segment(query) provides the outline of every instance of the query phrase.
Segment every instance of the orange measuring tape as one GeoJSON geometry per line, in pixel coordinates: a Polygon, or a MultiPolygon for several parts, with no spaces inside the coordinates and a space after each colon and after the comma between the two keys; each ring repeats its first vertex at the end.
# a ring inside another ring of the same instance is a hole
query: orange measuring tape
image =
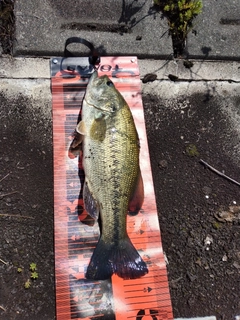
{"type": "Polygon", "coordinates": [[[142,278],[131,280],[124,280],[115,275],[111,279],[99,281],[87,280],[84,276],[92,254],[99,237],[99,230],[97,221],[94,225],[87,223],[87,214],[83,207],[82,190],[84,175],[80,157],[75,158],[69,154],[68,149],[72,139],[72,134],[79,120],[79,114],[86,87],[93,68],[89,63],[88,58],[58,58],[51,58],[51,76],[53,123],[54,173],[54,214],[55,248],[56,300],[56,308],[57,320],[84,319],[107,320],[149,320],[169,320],[173,319],[166,267],[163,254],[153,185],[141,95],[141,84],[138,66],[136,57],[102,57],[98,69],[99,76],[107,74],[124,97],[132,112],[140,140],[140,164],[144,185],[145,196],[142,208],[136,216],[127,216],[127,232],[134,246],[147,264],[149,272],[142,278]]]}

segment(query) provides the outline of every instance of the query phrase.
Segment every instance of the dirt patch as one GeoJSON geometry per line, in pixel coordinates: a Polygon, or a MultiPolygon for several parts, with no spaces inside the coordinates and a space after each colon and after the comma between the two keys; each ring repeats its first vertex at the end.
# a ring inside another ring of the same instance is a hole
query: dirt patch
{"type": "MultiPolygon", "coordinates": [[[[224,97],[208,96],[199,93],[191,96],[188,100],[185,95],[168,101],[152,95],[145,95],[143,99],[153,175],[162,236],[163,247],[169,262],[168,267],[170,288],[174,314],[175,317],[188,317],[214,315],[219,319],[232,319],[240,313],[239,293],[240,251],[240,242],[239,187],[206,168],[199,162],[200,158],[206,161],[233,178],[240,180],[240,170],[238,164],[239,136],[233,123],[228,116],[228,104],[224,97]],[[232,217],[228,220],[221,219],[221,215],[232,217]],[[230,211],[234,207],[235,213],[230,211]]],[[[232,98],[232,109],[239,110],[239,98],[232,98]]]]}
{"type": "Polygon", "coordinates": [[[55,319],[54,265],[53,240],[53,188],[52,150],[51,115],[44,112],[41,104],[33,106],[31,101],[22,95],[11,99],[1,93],[0,98],[1,104],[0,119],[1,123],[0,132],[0,220],[1,224],[0,243],[0,297],[0,319],[36,319],[45,320],[55,319]],[[36,263],[38,275],[37,280],[32,280],[29,268],[30,263],[36,263]],[[25,289],[25,284],[29,279],[31,284],[30,289],[25,289]]]}

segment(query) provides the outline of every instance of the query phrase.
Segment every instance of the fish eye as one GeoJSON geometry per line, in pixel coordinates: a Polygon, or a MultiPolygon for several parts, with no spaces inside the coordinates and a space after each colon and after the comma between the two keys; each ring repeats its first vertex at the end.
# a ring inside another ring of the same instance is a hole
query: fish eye
{"type": "Polygon", "coordinates": [[[113,86],[113,82],[109,80],[106,82],[107,86],[112,87],[113,86]]]}

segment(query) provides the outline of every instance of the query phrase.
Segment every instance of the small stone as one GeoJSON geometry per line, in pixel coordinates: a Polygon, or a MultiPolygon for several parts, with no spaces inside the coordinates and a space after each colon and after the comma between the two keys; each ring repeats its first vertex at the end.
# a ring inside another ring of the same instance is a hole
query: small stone
{"type": "Polygon", "coordinates": [[[222,261],[227,261],[228,259],[226,254],[224,254],[223,258],[222,256],[222,261]]]}
{"type": "Polygon", "coordinates": [[[210,187],[206,186],[205,185],[202,189],[203,193],[206,195],[207,195],[211,194],[212,190],[210,187]]]}
{"type": "Polygon", "coordinates": [[[215,216],[216,219],[221,222],[232,222],[234,219],[234,214],[232,212],[228,211],[220,211],[222,212],[218,212],[215,216]]]}
{"type": "Polygon", "coordinates": [[[201,267],[202,265],[201,259],[199,258],[194,262],[201,267]]]}
{"type": "Polygon", "coordinates": [[[152,73],[148,73],[150,74],[146,74],[143,79],[142,81],[143,83],[152,82],[156,80],[157,79],[157,75],[152,73]]]}
{"type": "Polygon", "coordinates": [[[239,263],[235,261],[234,263],[233,261],[233,266],[238,269],[240,269],[240,264],[239,263]]]}
{"type": "Polygon", "coordinates": [[[229,211],[233,213],[240,213],[240,206],[232,205],[234,206],[229,206],[229,211]]]}
{"type": "Polygon", "coordinates": [[[234,274],[234,271],[227,269],[226,272],[226,274],[230,275],[234,274]]]}
{"type": "Polygon", "coordinates": [[[192,62],[188,60],[184,60],[183,64],[186,68],[191,69],[189,68],[193,67],[193,62],[192,62]]]}
{"type": "Polygon", "coordinates": [[[16,294],[17,290],[18,289],[14,288],[11,290],[11,294],[14,295],[16,294]]]}
{"type": "Polygon", "coordinates": [[[213,242],[213,237],[211,235],[207,235],[207,236],[204,241],[204,244],[205,250],[209,251],[210,250],[210,246],[213,242]]]}
{"type": "Polygon", "coordinates": [[[178,76],[172,75],[174,74],[169,74],[168,77],[170,80],[174,82],[178,80],[179,79],[178,76]]]}
{"type": "Polygon", "coordinates": [[[189,272],[187,272],[187,275],[190,281],[192,282],[196,280],[197,278],[197,276],[192,274],[189,272]]]}
{"type": "Polygon", "coordinates": [[[166,160],[162,160],[158,163],[158,167],[161,169],[166,169],[168,165],[168,162],[166,160]]]}

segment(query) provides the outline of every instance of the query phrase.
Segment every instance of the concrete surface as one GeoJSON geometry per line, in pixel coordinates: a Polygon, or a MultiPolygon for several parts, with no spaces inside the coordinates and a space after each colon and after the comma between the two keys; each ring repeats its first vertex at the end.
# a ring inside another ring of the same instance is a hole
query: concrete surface
{"type": "Polygon", "coordinates": [[[50,78],[49,59],[37,58],[12,58],[5,56],[7,57],[1,57],[0,62],[0,78],[13,78],[17,79],[22,78],[36,78],[40,79],[41,78],[50,78]]]}
{"type": "MultiPolygon", "coordinates": [[[[157,76],[157,80],[169,80],[168,74],[172,74],[178,77],[180,81],[217,81],[222,82],[226,81],[240,83],[240,62],[236,61],[214,61],[194,60],[192,69],[188,69],[184,66],[182,60],[175,61],[173,60],[154,60],[138,59],[138,63],[141,77],[142,79],[146,73],[155,73],[157,76]]],[[[48,58],[34,58],[18,57],[11,59],[8,57],[2,57],[0,60],[0,78],[11,78],[16,79],[25,78],[32,79],[36,78],[41,79],[50,79],[50,63],[48,58]]],[[[156,80],[154,84],[158,83],[156,80]]]]}
{"type": "Polygon", "coordinates": [[[213,59],[235,59],[239,60],[240,55],[238,49],[240,25],[239,12],[240,14],[240,1],[236,0],[231,0],[227,1],[223,0],[203,0],[203,9],[201,14],[196,19],[194,28],[197,33],[195,37],[190,31],[188,39],[188,49],[191,56],[196,57],[203,57],[213,59]]]}
{"type": "MultiPolygon", "coordinates": [[[[98,1],[97,6],[94,2],[84,1],[68,1],[70,2],[45,0],[37,2],[33,0],[23,1],[16,1],[15,9],[16,23],[16,36],[17,40],[14,47],[14,55],[43,55],[47,56],[56,55],[62,55],[66,38],[74,36],[80,36],[92,42],[98,48],[101,55],[135,55],[142,56],[146,54],[148,56],[162,56],[171,53],[171,40],[167,34],[168,27],[166,21],[161,19],[159,14],[154,17],[149,11],[151,2],[142,0],[135,2],[127,0],[124,9],[123,4],[119,1],[108,1],[108,5],[104,0],[98,1]],[[121,28],[127,28],[126,21],[130,22],[131,32],[121,32],[121,28]],[[142,36],[142,40],[136,40],[137,36],[142,36]],[[161,41],[153,41],[153,39],[161,39],[161,41]]],[[[89,51],[85,47],[80,45],[78,53],[82,55],[89,51]]]]}
{"type": "MultiPolygon", "coordinates": [[[[18,0],[15,4],[16,30],[16,40],[14,46],[14,55],[43,56],[62,55],[66,38],[74,36],[79,36],[92,42],[98,48],[101,55],[136,55],[141,58],[165,58],[172,54],[172,46],[171,39],[168,35],[168,27],[166,19],[162,19],[161,13],[155,13],[152,7],[152,0],[127,1],[109,1],[99,0],[97,4],[93,1],[80,0],[62,1],[46,0],[42,1],[28,0],[18,0]],[[139,36],[142,40],[137,40],[139,36]]],[[[228,0],[209,1],[203,0],[203,12],[197,17],[194,27],[195,33],[189,32],[187,44],[191,58],[224,59],[239,60],[239,40],[240,22],[239,18],[240,4],[239,0],[228,0]]],[[[80,55],[85,55],[88,51],[83,45],[70,47],[80,55]]]]}

